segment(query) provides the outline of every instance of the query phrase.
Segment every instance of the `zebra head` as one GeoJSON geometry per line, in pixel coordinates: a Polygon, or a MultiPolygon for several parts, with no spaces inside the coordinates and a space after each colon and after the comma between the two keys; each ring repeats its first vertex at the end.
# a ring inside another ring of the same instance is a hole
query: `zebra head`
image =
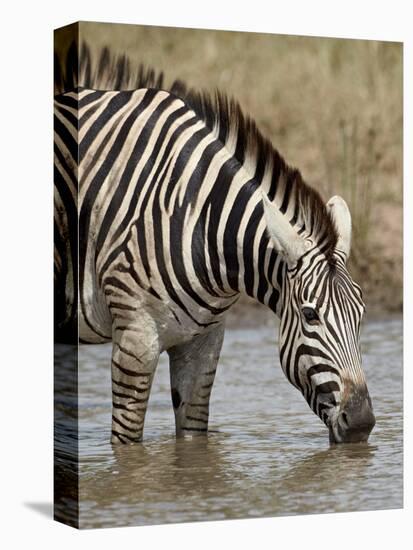
{"type": "Polygon", "coordinates": [[[345,201],[339,197],[333,197],[323,209],[324,215],[328,217],[335,235],[333,247],[327,248],[314,233],[314,228],[309,231],[298,231],[276,205],[264,197],[264,208],[266,224],[273,244],[277,252],[283,256],[285,273],[281,290],[280,325],[279,347],[282,368],[290,382],[301,391],[312,409],[328,427],[332,443],[366,441],[375,423],[375,419],[364,373],[362,369],[359,341],[361,320],[365,309],[360,288],[351,278],[346,266],[351,244],[351,216],[345,201]]]}

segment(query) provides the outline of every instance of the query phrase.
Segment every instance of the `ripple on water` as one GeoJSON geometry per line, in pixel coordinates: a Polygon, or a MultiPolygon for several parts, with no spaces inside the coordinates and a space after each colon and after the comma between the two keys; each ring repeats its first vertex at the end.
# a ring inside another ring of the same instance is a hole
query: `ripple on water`
{"type": "Polygon", "coordinates": [[[232,329],[227,331],[212,396],[210,426],[215,431],[208,436],[184,441],[175,439],[173,414],[169,392],[169,376],[166,356],[162,356],[155,378],[146,421],[144,442],[138,445],[113,447],[109,444],[111,409],[110,382],[110,346],[81,346],[79,366],[80,467],[81,527],[137,525],[232,518],[397,508],[402,506],[402,324],[400,318],[365,324],[362,341],[364,366],[378,422],[368,443],[329,447],[326,429],[310,410],[300,394],[286,380],[279,365],[275,327],[264,326],[252,329],[232,329]]]}

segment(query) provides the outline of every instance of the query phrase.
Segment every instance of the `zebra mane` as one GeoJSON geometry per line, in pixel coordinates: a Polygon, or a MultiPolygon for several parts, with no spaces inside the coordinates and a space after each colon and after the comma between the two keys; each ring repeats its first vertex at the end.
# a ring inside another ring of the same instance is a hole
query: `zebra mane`
{"type": "Polygon", "coordinates": [[[133,90],[141,88],[150,88],[163,89],[163,73],[156,74],[154,70],[140,65],[137,71],[131,70],[130,61],[126,55],[113,56],[108,47],[102,48],[97,63],[93,60],[89,46],[83,42],[80,49],[80,55],[78,55],[78,45],[73,41],[67,52],[64,63],[55,52],[54,58],[54,92],[56,96],[81,87],[99,90],[133,90]]]}
{"type": "Polygon", "coordinates": [[[244,114],[238,102],[218,90],[213,94],[188,88],[182,80],[176,80],[168,87],[164,85],[164,74],[140,64],[132,69],[129,57],[125,55],[114,56],[107,47],[102,49],[97,59],[93,59],[89,47],[85,42],[81,45],[79,57],[77,44],[71,43],[64,65],[55,53],[55,96],[80,87],[98,90],[132,90],[144,88],[153,88],[168,91],[184,101],[204,122],[223,144],[230,144],[235,158],[242,164],[247,162],[255,168],[256,181],[261,181],[264,173],[269,171],[271,175],[271,185],[267,192],[270,200],[274,200],[275,196],[283,198],[279,207],[283,214],[294,200],[294,214],[291,218],[290,223],[301,225],[301,230],[306,232],[324,252],[327,258],[331,259],[338,240],[338,233],[332,217],[318,191],[306,184],[298,170],[289,166],[267,138],[263,136],[252,118],[244,114]]]}

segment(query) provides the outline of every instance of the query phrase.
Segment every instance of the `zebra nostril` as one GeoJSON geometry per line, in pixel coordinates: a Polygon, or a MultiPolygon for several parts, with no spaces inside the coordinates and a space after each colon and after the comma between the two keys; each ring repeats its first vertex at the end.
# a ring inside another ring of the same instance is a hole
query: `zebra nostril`
{"type": "Polygon", "coordinates": [[[343,411],[341,415],[342,419],[344,422],[344,423],[348,425],[348,418],[346,412],[343,411]]]}

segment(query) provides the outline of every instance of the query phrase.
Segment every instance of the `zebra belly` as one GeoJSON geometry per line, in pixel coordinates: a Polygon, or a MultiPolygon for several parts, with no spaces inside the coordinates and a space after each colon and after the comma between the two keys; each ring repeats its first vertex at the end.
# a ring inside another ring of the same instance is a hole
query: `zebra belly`
{"type": "Polygon", "coordinates": [[[222,320],[212,319],[208,316],[205,320],[205,326],[200,326],[184,316],[181,310],[168,301],[159,301],[147,293],[143,298],[139,308],[139,317],[143,325],[146,327],[151,324],[158,340],[160,352],[190,341],[195,337],[209,330],[222,320]]]}
{"type": "MultiPolygon", "coordinates": [[[[79,340],[83,343],[97,344],[111,342],[114,328],[118,324],[125,324],[126,314],[129,324],[135,327],[137,331],[149,339],[155,338],[161,351],[165,350],[189,341],[196,336],[211,329],[223,321],[222,316],[213,316],[206,314],[200,315],[201,322],[195,322],[190,319],[168,298],[155,297],[146,289],[133,286],[134,299],[128,296],[126,301],[122,302],[120,296],[116,295],[115,301],[111,301],[112,295],[104,290],[85,283],[79,305],[79,340]]],[[[85,279],[93,280],[95,278],[86,276],[85,279]]],[[[111,270],[107,274],[110,281],[111,270]]]]}

